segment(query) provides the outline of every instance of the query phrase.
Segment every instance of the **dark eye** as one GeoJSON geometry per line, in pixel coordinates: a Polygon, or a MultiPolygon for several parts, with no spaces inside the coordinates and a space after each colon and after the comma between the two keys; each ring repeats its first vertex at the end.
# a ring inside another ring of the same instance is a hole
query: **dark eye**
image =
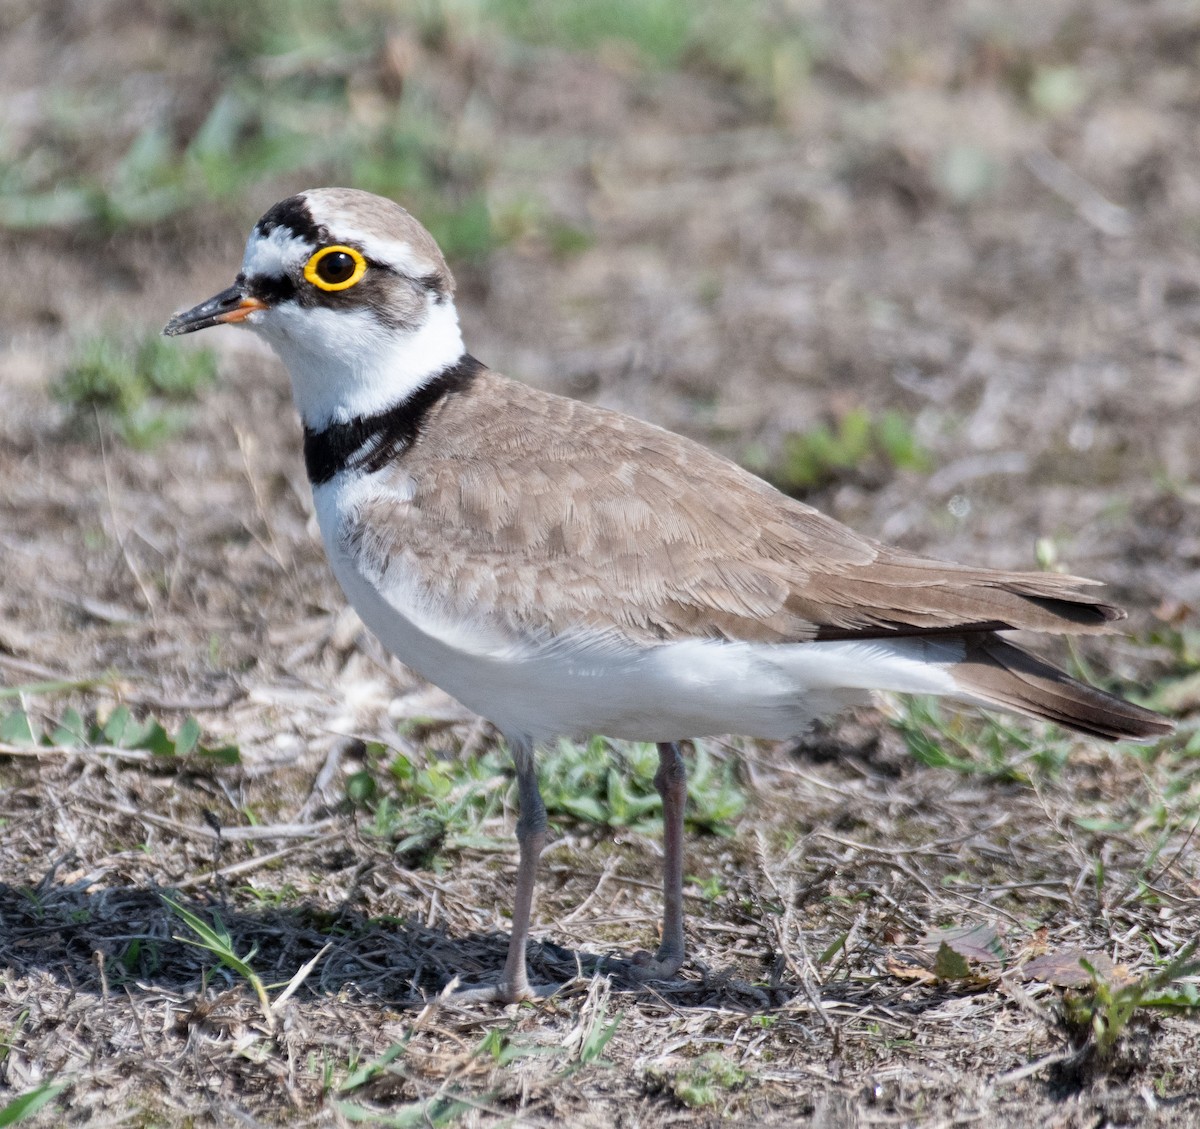
{"type": "Polygon", "coordinates": [[[348,280],[356,269],[356,262],[347,252],[335,251],[322,258],[316,269],[317,274],[324,282],[332,284],[342,283],[348,280]]]}
{"type": "Polygon", "coordinates": [[[304,267],[304,278],[314,286],[327,291],[339,291],[355,285],[366,274],[367,264],[361,252],[352,247],[337,245],[323,248],[314,253],[304,267]]]}

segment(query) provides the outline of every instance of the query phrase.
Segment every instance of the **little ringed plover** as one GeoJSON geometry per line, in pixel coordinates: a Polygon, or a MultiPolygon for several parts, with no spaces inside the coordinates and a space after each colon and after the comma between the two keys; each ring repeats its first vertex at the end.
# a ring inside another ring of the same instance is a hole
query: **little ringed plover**
{"type": "Polygon", "coordinates": [[[1125,613],[1095,596],[1092,580],[1041,572],[1004,572],[945,563],[876,543],[786,495],[699,444],[640,420],[528,387],[492,371],[465,351],[453,298],[455,282],[432,236],[393,201],[352,189],[324,187],[276,203],[254,226],[237,279],[228,289],[170,320],[164,332],[176,336],[219,324],[239,324],[265,337],[286,365],[304,430],[304,453],[319,524],[333,572],[362,619],[396,657],[496,725],[513,753],[518,783],[520,852],[509,954],[498,985],[473,993],[508,1002],[531,997],[525,952],[546,818],[536,779],[533,747],[553,737],[599,735],[658,742],[665,829],[663,941],[642,974],[670,977],[683,963],[682,856],[685,772],[676,741],[720,733],[783,739],[878,690],[938,695],[1042,718],[1103,739],[1147,739],[1169,732],[1172,724],[1152,712],[1083,684],[1001,637],[1010,628],[1062,634],[1105,633],[1125,613]]]}

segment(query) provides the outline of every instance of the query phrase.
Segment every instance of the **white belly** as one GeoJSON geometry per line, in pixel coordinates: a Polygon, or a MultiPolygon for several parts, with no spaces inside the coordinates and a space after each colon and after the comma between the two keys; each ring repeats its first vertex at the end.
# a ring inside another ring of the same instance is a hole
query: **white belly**
{"type": "Polygon", "coordinates": [[[558,735],[581,737],[594,734],[646,741],[662,741],[729,733],[781,739],[802,732],[814,719],[864,700],[872,689],[939,694],[955,692],[948,666],[962,657],[962,645],[913,639],[890,642],[821,642],[778,645],[692,640],[647,646],[578,632],[567,638],[516,637],[481,618],[452,619],[426,599],[417,576],[399,575],[348,555],[340,535],[343,519],[367,485],[362,479],[347,484],[336,479],[314,491],[319,523],[335,575],[361,618],[398,659],[512,736],[542,741],[558,735]]]}

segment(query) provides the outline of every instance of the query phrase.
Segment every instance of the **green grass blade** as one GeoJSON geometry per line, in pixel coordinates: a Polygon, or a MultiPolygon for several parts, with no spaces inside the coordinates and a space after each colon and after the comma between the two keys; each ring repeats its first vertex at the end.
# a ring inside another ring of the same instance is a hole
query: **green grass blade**
{"type": "Polygon", "coordinates": [[[13,1125],[26,1118],[35,1114],[55,1099],[69,1084],[65,1082],[46,1083],[12,1100],[0,1110],[0,1129],[13,1125]]]}

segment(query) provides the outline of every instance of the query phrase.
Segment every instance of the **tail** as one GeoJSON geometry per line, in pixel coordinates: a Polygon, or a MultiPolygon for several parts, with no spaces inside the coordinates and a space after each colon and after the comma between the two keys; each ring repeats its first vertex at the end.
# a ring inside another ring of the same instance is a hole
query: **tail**
{"type": "Polygon", "coordinates": [[[1048,663],[992,634],[966,636],[966,653],[963,661],[952,668],[952,675],[963,696],[979,704],[995,705],[1107,740],[1149,739],[1173,732],[1174,724],[1160,715],[1078,681],[1048,663]]]}

